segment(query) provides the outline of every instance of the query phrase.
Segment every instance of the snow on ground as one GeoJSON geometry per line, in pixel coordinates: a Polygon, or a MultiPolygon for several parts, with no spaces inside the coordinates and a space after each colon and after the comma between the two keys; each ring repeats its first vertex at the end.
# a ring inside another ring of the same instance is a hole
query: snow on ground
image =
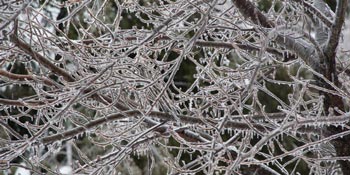
{"type": "MultiPolygon", "coordinates": [[[[31,175],[30,170],[20,167],[18,168],[17,168],[16,172],[15,170],[15,175],[31,175]]],[[[26,164],[22,162],[23,163],[19,163],[21,164],[19,165],[26,166],[26,164]]]]}
{"type": "Polygon", "coordinates": [[[59,173],[64,174],[62,175],[67,175],[72,174],[72,169],[73,171],[72,167],[68,166],[63,166],[59,168],[59,173]]]}

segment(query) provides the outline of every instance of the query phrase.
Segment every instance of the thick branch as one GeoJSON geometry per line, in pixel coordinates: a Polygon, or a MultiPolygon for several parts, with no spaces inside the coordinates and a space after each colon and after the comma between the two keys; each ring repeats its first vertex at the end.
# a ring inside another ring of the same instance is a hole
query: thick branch
{"type": "MultiPolygon", "coordinates": [[[[114,114],[91,121],[82,126],[77,127],[72,129],[65,132],[42,138],[41,143],[48,144],[58,140],[62,140],[69,139],[94,127],[110,122],[130,117],[135,117],[144,115],[142,113],[136,110],[132,110],[114,114]]],[[[297,127],[293,129],[305,131],[310,131],[309,125],[313,124],[316,125],[319,123],[322,124],[327,124],[347,122],[350,118],[350,113],[345,114],[340,116],[332,117],[324,117],[307,119],[299,120],[296,125],[292,122],[288,124],[288,128],[297,127]]],[[[202,118],[183,115],[178,116],[183,124],[191,124],[200,125],[204,126],[209,124],[205,123],[202,118]]],[[[224,126],[224,127],[228,129],[241,130],[247,130],[252,129],[247,123],[230,121],[227,121],[224,126]]],[[[159,112],[154,111],[150,112],[148,116],[166,121],[176,121],[175,117],[169,113],[159,112]]],[[[272,130],[272,128],[267,128],[260,124],[254,123],[250,123],[254,128],[260,131],[272,130]]],[[[161,128],[161,132],[166,132],[165,128],[161,128]]],[[[279,118],[280,114],[278,112],[275,117],[279,118]]],[[[257,116],[257,118],[262,118],[262,116],[257,116]]],[[[210,123],[215,125],[218,123],[210,123]]]]}
{"type": "MultiPolygon", "coordinates": [[[[91,121],[83,126],[77,127],[68,131],[50,136],[41,139],[41,142],[45,144],[51,143],[55,141],[65,139],[69,139],[74,136],[99,125],[118,120],[125,118],[132,117],[142,116],[143,114],[140,112],[136,110],[129,110],[131,111],[127,111],[119,113],[114,114],[91,121]]],[[[201,118],[182,115],[178,116],[183,124],[195,124],[206,125],[201,118]]],[[[176,121],[175,117],[172,115],[168,113],[158,112],[152,111],[148,116],[159,119],[167,121],[176,121]]],[[[249,125],[245,123],[228,121],[225,125],[228,128],[244,130],[250,129],[249,125]]],[[[261,131],[264,131],[265,129],[262,125],[258,124],[252,124],[255,128],[261,131]]]]}
{"type": "Polygon", "coordinates": [[[269,20],[268,19],[259,9],[257,9],[253,3],[247,0],[233,0],[233,2],[243,16],[250,19],[253,23],[261,26],[267,28],[271,28],[275,27],[275,24],[269,20]]]}
{"type": "Polygon", "coordinates": [[[335,20],[331,28],[331,31],[329,37],[328,44],[325,50],[325,53],[329,59],[335,59],[336,50],[339,43],[339,41],[341,34],[342,27],[344,23],[346,11],[348,3],[348,1],[346,0],[338,0],[337,2],[336,15],[335,20]]]}
{"type": "Polygon", "coordinates": [[[42,100],[38,101],[40,100],[27,100],[29,101],[23,100],[16,100],[6,99],[0,98],[0,104],[12,106],[27,106],[28,104],[32,106],[46,105],[45,104],[42,100]]]}
{"type": "Polygon", "coordinates": [[[55,83],[55,82],[45,77],[40,77],[32,75],[24,75],[11,73],[7,71],[1,70],[0,71],[0,75],[8,78],[14,80],[23,81],[34,80],[39,80],[43,82],[45,84],[49,86],[54,86],[59,87],[59,84],[55,83]]]}
{"type": "MultiPolygon", "coordinates": [[[[309,43],[303,40],[298,38],[294,38],[290,36],[277,33],[276,42],[280,45],[294,52],[309,65],[313,68],[315,68],[319,67],[319,61],[316,57],[316,49],[309,43]]],[[[253,3],[248,0],[232,0],[234,4],[238,9],[244,17],[248,18],[255,24],[260,26],[264,28],[273,28],[277,26],[265,16],[253,3]]]]}
{"type": "MultiPolygon", "coordinates": [[[[339,41],[341,34],[342,27],[344,23],[344,20],[348,2],[347,0],[338,0],[336,10],[336,16],[328,37],[328,42],[324,50],[324,54],[326,57],[325,62],[325,66],[322,72],[323,75],[337,86],[340,85],[338,79],[336,67],[336,54],[339,41]]],[[[349,156],[350,149],[348,145],[350,140],[350,136],[346,134],[346,136],[332,140],[334,146],[337,154],[337,156],[349,156]]],[[[344,105],[342,97],[337,96],[330,94],[325,94],[325,109],[332,108],[330,107],[335,107],[341,110],[344,110],[344,105]]],[[[327,135],[332,135],[343,132],[348,132],[348,130],[344,130],[343,128],[331,126],[326,128],[327,135]]],[[[350,174],[350,161],[339,160],[339,163],[344,174],[350,174]]],[[[326,88],[331,89],[333,88],[326,84],[326,88]]],[[[328,111],[325,112],[328,113],[328,111]]]]}
{"type": "Polygon", "coordinates": [[[32,50],[31,46],[26,43],[22,41],[16,36],[13,33],[11,36],[11,41],[16,44],[16,46],[28,54],[32,56],[33,60],[34,59],[47,68],[58,75],[61,75],[66,81],[73,82],[74,80],[74,78],[67,72],[63,69],[60,68],[56,66],[49,60],[40,54],[32,50]]]}
{"type": "Polygon", "coordinates": [[[330,28],[332,25],[332,21],[329,19],[319,10],[312,5],[307,2],[303,0],[294,0],[297,2],[306,7],[307,13],[312,20],[314,17],[315,16],[324,24],[328,27],[330,28]]]}

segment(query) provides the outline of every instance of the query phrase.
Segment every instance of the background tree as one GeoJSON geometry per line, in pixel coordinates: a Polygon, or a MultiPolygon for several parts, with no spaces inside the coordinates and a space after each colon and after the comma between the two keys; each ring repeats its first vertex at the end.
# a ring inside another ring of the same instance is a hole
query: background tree
{"type": "Polygon", "coordinates": [[[269,0],[139,0],[105,0],[35,1],[20,0],[16,1],[0,1],[0,74],[1,78],[0,119],[0,162],[4,175],[18,166],[34,173],[60,174],[59,164],[65,164],[72,174],[112,174],[117,172],[136,174],[132,168],[135,163],[144,168],[144,173],[193,174],[298,174],[350,174],[349,149],[350,138],[348,105],[349,101],[349,52],[339,49],[348,1],[298,0],[293,1],[269,0]]]}

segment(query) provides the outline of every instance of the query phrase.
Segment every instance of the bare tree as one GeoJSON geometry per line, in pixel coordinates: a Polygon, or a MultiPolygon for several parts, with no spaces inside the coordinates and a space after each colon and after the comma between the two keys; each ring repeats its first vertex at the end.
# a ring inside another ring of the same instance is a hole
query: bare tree
{"type": "Polygon", "coordinates": [[[159,162],[167,167],[167,174],[295,174],[299,173],[320,174],[350,174],[350,136],[348,104],[350,99],[349,52],[337,47],[342,40],[342,29],[348,4],[348,0],[337,0],[333,7],[322,0],[260,0],[139,0],[74,0],[64,1],[0,0],[0,7],[0,97],[0,164],[5,174],[14,167],[26,168],[35,174],[45,173],[60,174],[56,162],[65,162],[74,174],[114,174],[121,171],[121,166],[129,166],[134,154],[147,157],[148,174],[155,173],[159,162]],[[63,155],[64,161],[54,161],[58,154],[63,155]]]}

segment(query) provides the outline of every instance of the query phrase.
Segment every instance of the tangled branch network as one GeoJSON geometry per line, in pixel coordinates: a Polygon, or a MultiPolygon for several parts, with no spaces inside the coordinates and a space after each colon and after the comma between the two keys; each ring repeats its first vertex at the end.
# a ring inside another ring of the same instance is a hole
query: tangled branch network
{"type": "Polygon", "coordinates": [[[0,0],[0,172],[7,174],[23,169],[32,174],[231,174],[344,174],[350,171],[349,124],[350,115],[348,105],[350,99],[349,86],[349,52],[341,49],[338,44],[343,41],[341,37],[348,1],[342,0],[329,4],[320,0],[142,0],[0,0]]]}

